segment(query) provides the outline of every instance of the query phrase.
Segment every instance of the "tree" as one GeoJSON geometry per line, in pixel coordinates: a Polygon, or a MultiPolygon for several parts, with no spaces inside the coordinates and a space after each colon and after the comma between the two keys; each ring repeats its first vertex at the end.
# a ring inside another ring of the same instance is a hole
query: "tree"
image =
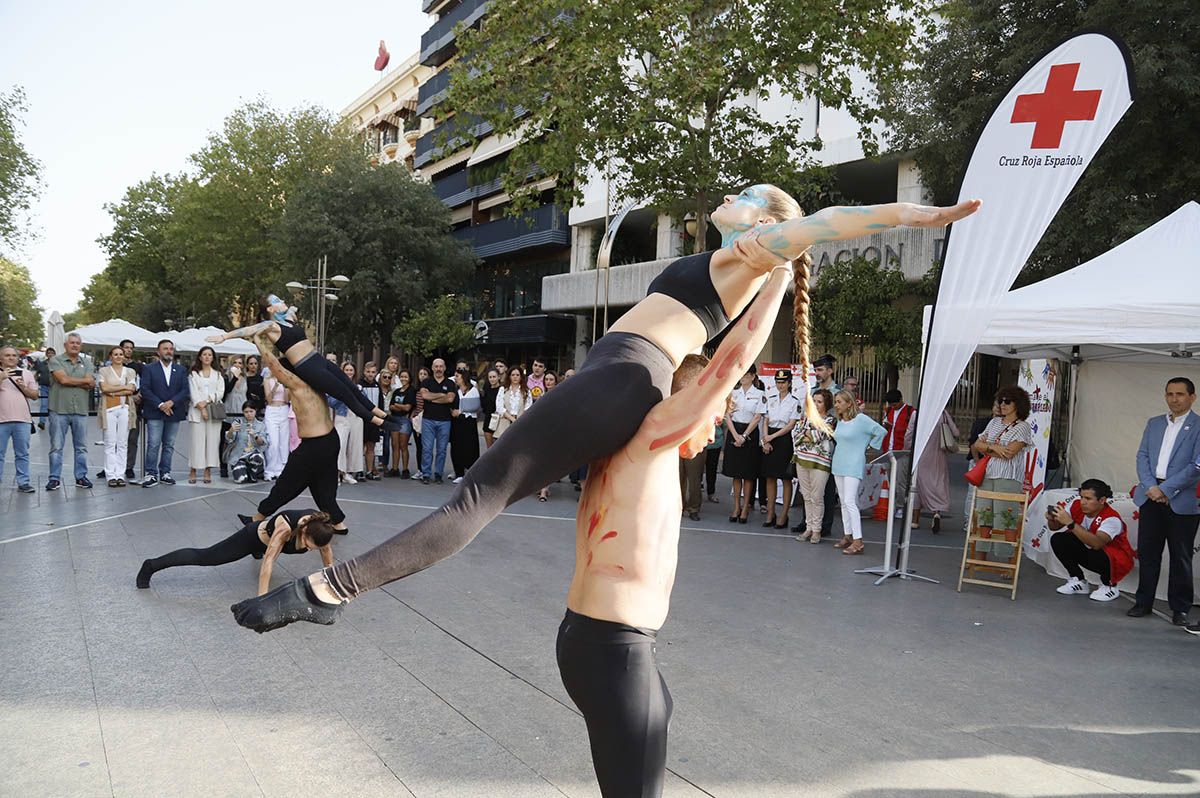
{"type": "Polygon", "coordinates": [[[1195,175],[1200,173],[1200,151],[1189,145],[1200,133],[1195,109],[1200,106],[1200,32],[1193,0],[1148,0],[1138,3],[1086,2],[1064,3],[1054,0],[950,0],[942,6],[943,23],[919,59],[918,70],[886,88],[893,105],[894,147],[901,149],[917,148],[916,159],[936,203],[952,202],[968,156],[992,109],[1013,82],[1048,49],[1082,28],[1116,30],[1130,49],[1137,88],[1136,100],[1107,139],[1046,232],[1017,282],[1024,285],[1070,268],[1109,249],[1172,212],[1195,196],[1195,175]]]}
{"type": "Polygon", "coordinates": [[[351,278],[330,318],[328,337],[334,349],[347,350],[372,346],[387,337],[410,312],[424,308],[433,299],[467,283],[476,263],[471,248],[450,236],[449,211],[426,184],[414,180],[406,170],[395,165],[372,167],[361,157],[339,169],[311,176],[293,193],[285,211],[281,235],[288,262],[306,267],[319,255],[328,255],[330,274],[342,273],[351,278]]]}
{"type": "Polygon", "coordinates": [[[18,87],[6,94],[0,92],[0,242],[16,249],[25,238],[28,212],[32,203],[41,192],[41,164],[28,153],[21,140],[19,130],[22,114],[26,111],[25,96],[22,88],[18,87]]]}
{"type": "Polygon", "coordinates": [[[440,353],[446,354],[468,347],[474,340],[472,330],[463,320],[469,308],[469,300],[465,297],[445,294],[421,309],[412,311],[397,327],[392,339],[407,352],[427,357],[440,353]]]}
{"type": "Polygon", "coordinates": [[[873,262],[860,257],[848,261],[832,263],[822,268],[812,291],[811,320],[815,348],[841,354],[872,348],[878,360],[889,363],[899,369],[914,365],[919,361],[921,346],[921,305],[909,306],[902,301],[912,295],[912,287],[898,269],[881,267],[873,262]]]}
{"type": "Polygon", "coordinates": [[[0,256],[0,341],[22,346],[32,347],[41,343],[44,335],[42,320],[43,310],[37,303],[37,291],[27,268],[0,256]]]}
{"type": "Polygon", "coordinates": [[[523,142],[508,158],[503,180],[515,214],[535,203],[534,186],[526,181],[532,172],[558,176],[557,197],[564,204],[579,198],[588,165],[614,165],[613,188],[618,196],[643,199],[678,218],[690,210],[698,220],[697,249],[704,249],[706,215],[724,189],[755,182],[771,182],[802,196],[819,190],[807,170],[819,140],[805,140],[805,120],[793,115],[767,120],[747,98],[816,96],[822,105],[846,108],[865,127],[878,117],[871,100],[854,92],[851,79],[856,70],[875,80],[904,68],[915,32],[925,16],[925,0],[862,0],[852,3],[799,3],[792,0],[747,0],[735,3],[706,0],[660,0],[656,3],[584,2],[577,0],[494,0],[479,30],[462,30],[457,43],[464,54],[452,72],[448,109],[457,115],[448,125],[446,147],[466,142],[465,129],[482,117],[498,134],[522,136],[523,142]]]}

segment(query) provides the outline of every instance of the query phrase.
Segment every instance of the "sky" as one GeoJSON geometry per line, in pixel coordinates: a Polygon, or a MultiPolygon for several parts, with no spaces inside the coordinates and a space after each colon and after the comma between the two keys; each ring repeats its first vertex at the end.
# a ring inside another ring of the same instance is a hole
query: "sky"
{"type": "Polygon", "coordinates": [[[343,0],[336,2],[249,0],[79,2],[0,0],[0,30],[5,34],[0,53],[0,92],[22,85],[28,101],[21,138],[27,150],[43,164],[44,188],[31,222],[37,239],[8,256],[30,268],[45,312],[74,310],[90,277],[105,267],[105,256],[95,240],[112,229],[103,204],[119,201],[127,188],[155,173],[177,173],[239,103],[261,97],[280,109],[315,103],[340,112],[381,77],[372,69],[380,38],[386,40],[394,68],[418,49],[420,36],[430,25],[419,0],[343,0]]]}

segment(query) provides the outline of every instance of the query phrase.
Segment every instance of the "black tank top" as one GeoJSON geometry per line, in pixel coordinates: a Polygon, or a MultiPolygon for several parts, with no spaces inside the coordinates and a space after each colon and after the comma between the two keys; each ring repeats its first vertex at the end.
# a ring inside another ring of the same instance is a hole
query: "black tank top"
{"type": "Polygon", "coordinates": [[[685,305],[703,323],[710,341],[722,332],[730,323],[719,295],[712,281],[709,269],[714,251],[679,258],[667,266],[648,286],[647,294],[659,293],[675,299],[685,305]]]}
{"type": "Polygon", "coordinates": [[[279,326],[281,331],[280,336],[276,344],[278,350],[284,353],[295,344],[306,339],[306,335],[302,327],[298,324],[292,325],[282,322],[276,322],[279,326]]]}
{"type": "Polygon", "coordinates": [[[282,552],[286,554],[303,553],[308,549],[297,547],[297,537],[294,533],[299,523],[300,519],[317,511],[313,509],[302,509],[298,510],[284,510],[271,517],[266,528],[268,539],[275,528],[277,518],[283,517],[293,531],[293,535],[284,545],[282,552]]]}

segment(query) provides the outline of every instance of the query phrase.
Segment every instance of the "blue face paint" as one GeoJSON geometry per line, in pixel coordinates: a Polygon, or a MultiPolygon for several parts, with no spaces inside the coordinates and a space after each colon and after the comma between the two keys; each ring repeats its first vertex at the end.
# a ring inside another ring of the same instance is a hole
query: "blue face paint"
{"type": "Polygon", "coordinates": [[[283,310],[277,310],[272,313],[272,319],[273,321],[286,323],[287,307],[286,303],[280,298],[273,294],[268,295],[268,302],[271,307],[282,306],[283,310]]]}

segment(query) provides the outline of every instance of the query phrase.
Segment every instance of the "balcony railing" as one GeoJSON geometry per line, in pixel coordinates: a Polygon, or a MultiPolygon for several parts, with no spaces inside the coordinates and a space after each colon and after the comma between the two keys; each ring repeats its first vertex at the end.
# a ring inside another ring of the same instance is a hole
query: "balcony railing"
{"type": "Polygon", "coordinates": [[[455,51],[455,29],[459,22],[471,27],[484,16],[491,0],[464,0],[461,4],[452,9],[431,26],[421,37],[421,50],[420,59],[422,64],[433,67],[439,66],[451,57],[455,51]]]}
{"type": "Polygon", "coordinates": [[[557,204],[542,205],[530,213],[518,218],[504,218],[471,227],[458,229],[452,233],[455,237],[472,245],[477,257],[487,258],[542,246],[570,246],[570,229],[566,214],[557,204]]]}
{"type": "Polygon", "coordinates": [[[430,109],[445,99],[450,84],[450,69],[443,69],[419,87],[418,102],[415,113],[418,116],[427,116],[430,109]]]}
{"type": "Polygon", "coordinates": [[[458,147],[467,142],[467,137],[478,138],[488,135],[493,129],[490,124],[475,117],[455,116],[440,124],[418,139],[415,149],[414,167],[419,168],[430,162],[438,160],[446,155],[456,151],[458,147]],[[437,144],[443,136],[448,136],[447,145],[443,147],[437,144]]]}
{"type": "Polygon", "coordinates": [[[435,194],[450,208],[460,207],[473,199],[486,197],[502,191],[502,181],[500,177],[485,183],[470,185],[467,170],[462,170],[443,177],[439,176],[435,178],[432,184],[435,194]]]}

